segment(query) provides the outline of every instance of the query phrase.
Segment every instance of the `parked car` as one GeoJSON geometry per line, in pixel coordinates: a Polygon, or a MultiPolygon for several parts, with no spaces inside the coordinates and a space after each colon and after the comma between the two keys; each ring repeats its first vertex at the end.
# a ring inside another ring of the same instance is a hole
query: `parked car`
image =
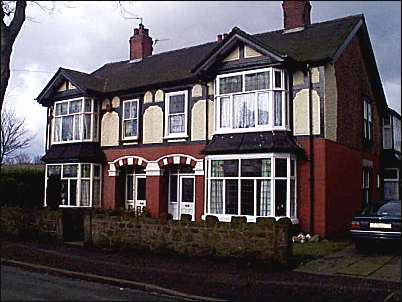
{"type": "Polygon", "coordinates": [[[401,236],[401,201],[387,201],[385,202],[379,202],[371,204],[364,209],[360,214],[353,217],[350,230],[353,242],[358,250],[365,251],[375,246],[380,242],[388,242],[397,243],[399,247],[401,236]]]}

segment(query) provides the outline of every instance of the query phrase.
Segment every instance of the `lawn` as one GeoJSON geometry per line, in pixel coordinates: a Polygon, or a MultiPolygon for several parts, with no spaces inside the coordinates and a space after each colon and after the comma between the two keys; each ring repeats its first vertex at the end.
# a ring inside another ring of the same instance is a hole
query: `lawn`
{"type": "Polygon", "coordinates": [[[345,239],[341,240],[333,241],[323,240],[318,242],[310,243],[293,243],[293,256],[292,263],[297,265],[319,258],[341,250],[347,246],[351,244],[350,240],[345,239]]]}

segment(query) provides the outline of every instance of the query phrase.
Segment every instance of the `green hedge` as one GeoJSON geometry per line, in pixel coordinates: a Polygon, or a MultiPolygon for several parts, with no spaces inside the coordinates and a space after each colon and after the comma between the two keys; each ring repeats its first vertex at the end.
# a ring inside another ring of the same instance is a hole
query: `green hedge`
{"type": "Polygon", "coordinates": [[[42,164],[38,166],[1,166],[0,183],[0,206],[16,206],[26,208],[36,208],[43,207],[45,178],[45,168],[42,164]]]}

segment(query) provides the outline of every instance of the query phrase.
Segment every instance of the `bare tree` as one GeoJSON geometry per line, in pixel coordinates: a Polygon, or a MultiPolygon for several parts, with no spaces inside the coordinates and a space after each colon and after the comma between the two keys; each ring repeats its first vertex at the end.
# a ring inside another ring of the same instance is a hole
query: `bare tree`
{"type": "MultiPolygon", "coordinates": [[[[52,14],[56,7],[55,1],[29,1],[19,0],[17,1],[1,1],[1,24],[0,26],[1,44],[0,81],[1,79],[0,102],[0,112],[2,111],[3,103],[10,76],[10,61],[14,43],[21,30],[23,25],[26,20],[34,20],[31,18],[26,16],[26,9],[28,4],[36,5],[44,11],[52,14]]],[[[124,6],[123,1],[117,1],[115,9],[120,8],[120,14],[124,17],[128,14],[132,15],[124,6]]],[[[66,8],[74,8],[64,3],[63,3],[66,8]]]]}
{"type": "Polygon", "coordinates": [[[21,152],[12,159],[12,163],[15,164],[30,164],[31,162],[31,157],[28,153],[22,152],[21,152]]]}
{"type": "Polygon", "coordinates": [[[34,136],[30,135],[29,131],[25,127],[25,119],[18,116],[17,115],[14,110],[6,108],[8,109],[4,109],[1,115],[1,139],[0,148],[1,146],[0,155],[0,168],[5,158],[13,159],[16,155],[15,154],[20,151],[29,147],[30,143],[34,136]]]}
{"type": "Polygon", "coordinates": [[[40,155],[35,155],[32,159],[32,163],[35,164],[44,164],[44,162],[42,160],[42,156],[40,155]]]}

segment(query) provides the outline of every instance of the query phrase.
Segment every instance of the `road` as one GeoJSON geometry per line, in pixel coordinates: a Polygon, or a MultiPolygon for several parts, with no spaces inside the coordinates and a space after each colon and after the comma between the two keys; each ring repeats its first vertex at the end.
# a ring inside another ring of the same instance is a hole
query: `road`
{"type": "Polygon", "coordinates": [[[43,273],[27,271],[20,268],[13,267],[1,264],[1,301],[28,301],[39,300],[44,301],[65,300],[88,301],[175,301],[173,298],[154,294],[138,290],[124,288],[81,280],[64,277],[55,276],[43,273]]]}

